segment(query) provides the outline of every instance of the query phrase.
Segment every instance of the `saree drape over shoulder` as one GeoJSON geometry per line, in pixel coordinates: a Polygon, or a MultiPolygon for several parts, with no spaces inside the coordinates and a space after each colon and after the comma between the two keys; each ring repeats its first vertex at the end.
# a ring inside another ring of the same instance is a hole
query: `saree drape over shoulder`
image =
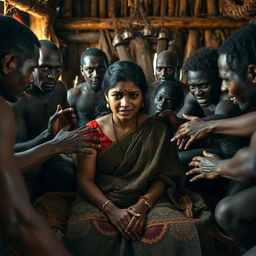
{"type": "Polygon", "coordinates": [[[119,143],[114,142],[98,153],[95,182],[107,197],[121,208],[126,208],[137,202],[139,196],[144,195],[153,181],[160,180],[166,183],[166,192],[149,212],[143,235],[140,241],[126,240],[115,228],[104,213],[82,196],[78,194],[71,212],[67,230],[67,237],[72,253],[78,256],[114,255],[118,256],[139,255],[177,255],[181,256],[220,255],[231,255],[232,242],[217,232],[210,232],[204,223],[210,223],[211,215],[198,195],[194,193],[188,193],[184,191],[184,176],[178,156],[176,146],[170,142],[168,130],[165,124],[153,118],[149,118],[135,129],[119,139],[119,143]],[[221,248],[226,250],[226,254],[215,252],[216,246],[222,240],[223,242],[221,248]],[[124,151],[124,157],[120,152],[124,151]]]}

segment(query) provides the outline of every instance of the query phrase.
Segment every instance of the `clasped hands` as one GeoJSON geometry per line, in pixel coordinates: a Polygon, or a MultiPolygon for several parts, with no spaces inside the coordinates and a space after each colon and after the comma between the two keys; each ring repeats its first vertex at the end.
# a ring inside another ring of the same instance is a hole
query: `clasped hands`
{"type": "Polygon", "coordinates": [[[115,207],[108,215],[109,218],[112,223],[118,230],[127,240],[131,239],[136,240],[140,240],[143,233],[143,229],[147,216],[147,212],[148,210],[144,203],[140,199],[137,203],[126,209],[122,209],[115,207]]]}

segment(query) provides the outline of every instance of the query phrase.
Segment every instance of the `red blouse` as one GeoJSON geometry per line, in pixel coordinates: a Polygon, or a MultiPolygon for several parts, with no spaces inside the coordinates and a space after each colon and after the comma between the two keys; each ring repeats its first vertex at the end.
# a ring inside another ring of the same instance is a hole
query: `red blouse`
{"type": "Polygon", "coordinates": [[[84,136],[86,136],[93,135],[101,138],[100,146],[101,146],[100,150],[101,150],[106,147],[110,145],[112,142],[102,131],[96,120],[94,120],[87,123],[88,128],[89,127],[92,128],[98,128],[98,131],[93,133],[84,134],[84,136]]]}

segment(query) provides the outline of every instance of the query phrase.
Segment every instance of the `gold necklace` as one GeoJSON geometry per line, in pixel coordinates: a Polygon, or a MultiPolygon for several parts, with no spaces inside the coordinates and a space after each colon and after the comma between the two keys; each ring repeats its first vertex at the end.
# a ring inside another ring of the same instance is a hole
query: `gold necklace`
{"type": "MultiPolygon", "coordinates": [[[[112,124],[115,138],[119,148],[122,158],[125,159],[125,153],[124,153],[117,135],[116,128],[117,126],[115,122],[114,121],[113,116],[113,112],[111,116],[112,122],[112,124]]],[[[136,129],[138,125],[138,113],[136,116],[136,123],[134,129],[136,129]]],[[[131,141],[133,144],[134,138],[134,134],[131,141]]]]}

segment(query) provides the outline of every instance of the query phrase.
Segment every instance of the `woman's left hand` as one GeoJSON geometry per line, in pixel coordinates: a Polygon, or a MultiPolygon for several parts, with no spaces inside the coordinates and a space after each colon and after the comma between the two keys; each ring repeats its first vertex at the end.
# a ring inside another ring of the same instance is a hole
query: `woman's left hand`
{"type": "Polygon", "coordinates": [[[132,217],[127,227],[126,228],[125,233],[129,234],[133,234],[131,235],[137,239],[135,240],[140,240],[143,230],[143,228],[147,218],[147,213],[149,209],[147,207],[143,201],[144,200],[139,200],[136,204],[130,207],[129,207],[128,211],[131,215],[132,217]],[[135,213],[139,213],[140,215],[139,217],[135,216],[135,213]]]}

